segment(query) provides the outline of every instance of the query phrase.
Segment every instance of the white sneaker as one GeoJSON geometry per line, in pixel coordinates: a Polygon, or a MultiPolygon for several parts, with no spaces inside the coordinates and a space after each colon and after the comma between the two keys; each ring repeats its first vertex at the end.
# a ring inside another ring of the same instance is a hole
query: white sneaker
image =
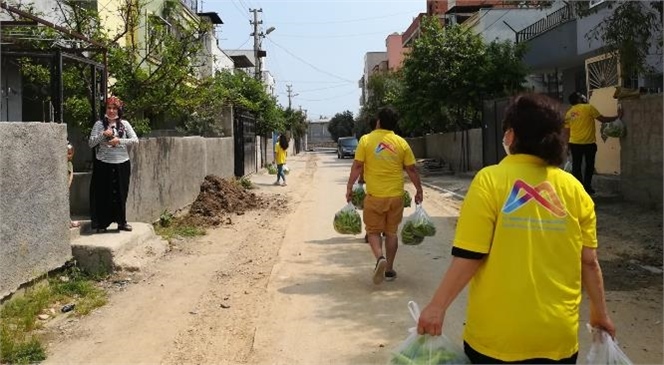
{"type": "Polygon", "coordinates": [[[387,264],[387,262],[385,258],[384,257],[380,257],[377,261],[374,271],[373,276],[373,282],[376,286],[377,285],[381,284],[385,278],[385,272],[387,264]]]}

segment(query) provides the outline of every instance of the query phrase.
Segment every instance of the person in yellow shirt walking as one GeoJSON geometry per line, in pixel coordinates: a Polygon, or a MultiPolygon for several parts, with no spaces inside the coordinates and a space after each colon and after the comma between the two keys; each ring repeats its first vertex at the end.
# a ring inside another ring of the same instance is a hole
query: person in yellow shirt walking
{"type": "Polygon", "coordinates": [[[582,284],[590,299],[589,323],[615,336],[615,329],[606,306],[602,274],[597,257],[596,219],[593,201],[576,178],[559,168],[564,156],[563,119],[557,102],[543,95],[528,94],[515,97],[505,111],[503,144],[508,154],[499,164],[482,169],[474,178],[462,205],[452,249],[453,259],[432,299],[421,314],[418,324],[418,334],[441,335],[446,310],[466,285],[470,282],[464,337],[464,350],[472,363],[576,363],[579,348],[578,341],[579,309],[582,298],[582,284]]]}
{"type": "Polygon", "coordinates": [[[284,180],[283,181],[282,186],[287,186],[286,177],[284,171],[284,165],[286,164],[287,150],[289,146],[288,139],[284,134],[281,134],[278,139],[278,141],[275,145],[275,162],[277,165],[277,180],[274,185],[280,185],[280,179],[284,180]]]}
{"type": "Polygon", "coordinates": [[[415,167],[415,157],[409,145],[404,139],[393,132],[398,123],[398,116],[394,109],[386,107],[378,111],[376,127],[372,132],[361,137],[357,147],[355,157],[347,184],[346,201],[350,203],[352,196],[352,189],[355,182],[362,173],[366,182],[367,194],[363,203],[363,217],[369,242],[376,261],[372,279],[375,284],[379,284],[386,280],[390,281],[396,279],[397,275],[394,266],[398,245],[397,229],[403,217],[403,205],[404,183],[403,170],[405,170],[416,189],[415,202],[419,205],[423,199],[423,193],[419,176],[415,167]],[[381,233],[385,233],[385,249],[387,257],[383,255],[383,248],[381,233]]]}
{"type": "Polygon", "coordinates": [[[568,140],[569,151],[572,157],[572,173],[583,185],[586,190],[590,195],[596,193],[592,187],[592,178],[595,168],[595,158],[597,150],[596,139],[596,132],[595,119],[602,123],[608,123],[614,121],[622,116],[622,110],[618,109],[618,115],[613,117],[607,117],[602,115],[595,107],[588,103],[586,96],[579,92],[574,92],[569,97],[569,101],[572,106],[567,112],[565,118],[565,127],[568,140]],[[582,164],[585,159],[585,171],[582,173],[582,164]]]}

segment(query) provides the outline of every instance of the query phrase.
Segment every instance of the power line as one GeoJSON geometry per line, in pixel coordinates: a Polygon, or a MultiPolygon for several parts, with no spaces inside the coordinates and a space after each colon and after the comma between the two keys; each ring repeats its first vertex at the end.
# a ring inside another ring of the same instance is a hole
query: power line
{"type": "Polygon", "coordinates": [[[244,12],[241,8],[241,7],[236,4],[236,1],[238,0],[232,0],[230,1],[238,12],[242,17],[247,17],[249,20],[247,13],[244,12]]]}
{"type": "Polygon", "coordinates": [[[412,14],[412,10],[411,12],[403,12],[384,15],[380,16],[351,19],[341,20],[326,21],[304,22],[274,22],[274,24],[279,24],[300,25],[309,25],[332,24],[340,24],[345,23],[360,22],[377,19],[382,19],[399,15],[403,15],[412,14]]]}
{"type": "Polygon", "coordinates": [[[309,92],[313,92],[326,90],[338,88],[343,87],[356,87],[355,85],[347,84],[349,83],[345,83],[343,84],[326,87],[311,89],[309,89],[301,90],[300,93],[309,92]]]}
{"type": "Polygon", "coordinates": [[[375,35],[381,34],[385,34],[388,32],[372,32],[370,33],[349,34],[337,35],[310,35],[288,34],[278,34],[278,37],[301,38],[313,38],[317,39],[334,38],[344,38],[359,37],[375,35]]]}
{"type": "Polygon", "coordinates": [[[298,56],[294,54],[269,38],[265,38],[273,44],[301,62],[307,65],[315,70],[319,72],[346,82],[352,82],[354,83],[355,81],[350,80],[340,76],[334,74],[319,68],[298,56]]]}
{"type": "Polygon", "coordinates": [[[302,101],[315,102],[319,102],[337,99],[340,98],[350,95],[357,92],[357,90],[352,90],[354,91],[346,93],[338,95],[337,95],[322,99],[310,99],[300,98],[298,99],[302,101]]]}
{"type": "Polygon", "coordinates": [[[235,49],[240,50],[248,41],[252,39],[251,35],[250,37],[249,37],[239,46],[233,49],[235,49]]]}

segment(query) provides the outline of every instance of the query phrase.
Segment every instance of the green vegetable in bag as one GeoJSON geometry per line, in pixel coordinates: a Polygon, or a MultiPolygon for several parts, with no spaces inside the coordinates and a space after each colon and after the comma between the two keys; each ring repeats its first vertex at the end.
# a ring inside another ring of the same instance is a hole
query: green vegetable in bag
{"type": "Polygon", "coordinates": [[[412,202],[411,196],[407,190],[404,190],[403,201],[403,206],[406,207],[410,207],[412,202]]]}
{"type": "Polygon", "coordinates": [[[417,205],[416,210],[413,214],[406,219],[401,231],[401,239],[404,244],[409,245],[417,245],[423,242],[424,237],[436,235],[436,230],[435,226],[429,217],[420,205],[417,205]]]}
{"type": "Polygon", "coordinates": [[[362,222],[361,218],[359,214],[352,203],[350,203],[340,210],[340,211],[336,213],[333,221],[333,225],[336,232],[342,234],[353,234],[353,235],[361,233],[362,227],[362,222]]]}
{"type": "Polygon", "coordinates": [[[366,196],[366,193],[362,185],[356,184],[355,184],[352,191],[352,197],[351,201],[354,206],[358,209],[363,209],[363,203],[366,196]]]}

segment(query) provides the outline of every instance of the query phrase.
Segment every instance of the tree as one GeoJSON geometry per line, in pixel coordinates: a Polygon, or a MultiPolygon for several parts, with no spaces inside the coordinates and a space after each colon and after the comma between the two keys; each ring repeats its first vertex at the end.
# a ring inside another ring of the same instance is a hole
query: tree
{"type": "Polygon", "coordinates": [[[412,134],[420,135],[427,132],[440,132],[450,130],[455,123],[462,128],[468,126],[470,107],[479,98],[480,92],[476,86],[483,81],[480,73],[484,59],[484,46],[480,37],[457,26],[443,27],[436,18],[428,17],[421,22],[422,35],[414,43],[411,51],[405,59],[403,68],[404,78],[404,90],[400,104],[404,116],[402,120],[404,129],[412,134]]]}
{"type": "MultiPolygon", "coordinates": [[[[162,17],[148,17],[142,25],[140,21],[148,0],[122,0],[116,14],[123,22],[115,29],[107,32],[102,29],[97,11],[86,3],[74,0],[63,0],[53,10],[61,13],[65,28],[81,33],[107,46],[110,85],[108,91],[122,99],[126,106],[125,114],[140,136],[167,123],[169,128],[174,127],[188,134],[219,135],[223,132],[228,136],[231,131],[221,131],[221,109],[233,106],[252,112],[257,117],[256,132],[261,136],[283,127],[282,111],[274,97],[268,94],[262,84],[242,71],[225,71],[208,78],[196,78],[201,63],[202,37],[209,33],[212,26],[204,22],[188,22],[178,15],[178,9],[182,6],[178,0],[166,0],[161,12],[162,17]],[[134,38],[138,27],[146,29],[146,38],[144,42],[134,38]],[[121,46],[117,41],[129,37],[126,46],[121,46]]],[[[72,121],[87,135],[91,127],[89,95],[94,86],[90,82],[87,69],[82,65],[73,64],[66,67],[64,72],[65,106],[65,120],[72,121]]],[[[29,84],[44,85],[49,83],[50,72],[46,66],[25,58],[21,62],[21,68],[29,84]]],[[[31,46],[47,49],[53,44],[52,39],[65,40],[63,34],[39,27],[40,37],[51,41],[32,41],[31,46]]],[[[101,55],[92,55],[93,60],[101,62],[101,55]]],[[[74,48],[70,52],[84,54],[82,50],[74,48]]]]}
{"type": "Polygon", "coordinates": [[[330,132],[332,140],[336,143],[339,137],[352,136],[355,122],[352,111],[347,110],[343,112],[335,114],[331,119],[328,127],[328,131],[330,132]]]}
{"type": "Polygon", "coordinates": [[[285,129],[291,132],[293,138],[295,142],[295,153],[299,153],[301,145],[308,128],[307,119],[306,115],[300,110],[286,109],[284,112],[285,129]]]}
{"type": "Polygon", "coordinates": [[[370,76],[367,85],[368,95],[368,100],[362,107],[355,123],[354,133],[357,138],[372,131],[369,122],[370,117],[375,117],[378,110],[382,107],[390,105],[396,107],[399,101],[403,86],[402,73],[399,71],[376,72],[370,76]]]}
{"type": "Polygon", "coordinates": [[[486,46],[480,37],[467,29],[455,25],[444,28],[436,18],[430,17],[423,19],[421,27],[422,34],[414,43],[410,53],[405,58],[403,70],[403,87],[397,105],[403,116],[400,126],[407,135],[421,135],[431,132],[442,132],[466,129],[479,126],[482,103],[484,99],[508,95],[520,90],[527,74],[527,70],[521,60],[524,52],[523,46],[516,46],[509,42],[494,42],[486,46]]]}
{"type": "MultiPolygon", "coordinates": [[[[585,35],[588,40],[602,40],[607,50],[620,56],[623,75],[650,74],[656,73],[661,74],[663,70],[654,70],[648,63],[648,56],[656,54],[661,58],[661,54],[663,38],[662,34],[663,12],[663,3],[659,1],[612,1],[607,3],[609,8],[615,8],[612,14],[585,35]]],[[[583,17],[596,13],[602,7],[598,6],[591,8],[589,1],[577,1],[574,6],[578,14],[583,17]]]]}

